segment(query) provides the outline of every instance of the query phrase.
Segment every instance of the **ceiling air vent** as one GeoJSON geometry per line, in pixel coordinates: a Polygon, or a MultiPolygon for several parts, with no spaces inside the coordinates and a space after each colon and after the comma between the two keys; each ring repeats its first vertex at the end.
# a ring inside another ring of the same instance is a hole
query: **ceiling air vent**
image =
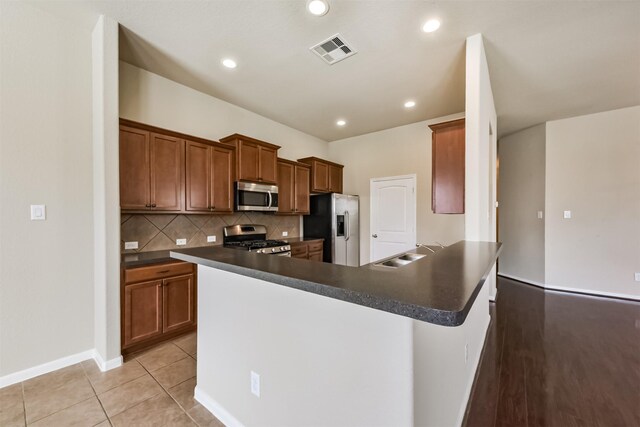
{"type": "Polygon", "coordinates": [[[311,47],[310,50],[319,56],[330,65],[332,65],[357,53],[353,47],[350,47],[339,34],[337,34],[311,47]]]}

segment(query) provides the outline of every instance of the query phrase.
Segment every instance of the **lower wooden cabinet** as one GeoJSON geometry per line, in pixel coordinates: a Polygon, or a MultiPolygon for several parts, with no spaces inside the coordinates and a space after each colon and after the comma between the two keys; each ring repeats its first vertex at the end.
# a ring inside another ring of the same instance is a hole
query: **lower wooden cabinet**
{"type": "Polygon", "coordinates": [[[323,239],[318,239],[316,240],[312,240],[297,242],[290,242],[291,249],[291,253],[292,257],[296,258],[322,262],[323,260],[323,239]]]}
{"type": "Polygon", "coordinates": [[[123,276],[121,294],[121,326],[122,352],[125,354],[140,350],[146,347],[194,330],[196,326],[196,270],[193,264],[181,262],[173,262],[123,270],[123,276]]]}

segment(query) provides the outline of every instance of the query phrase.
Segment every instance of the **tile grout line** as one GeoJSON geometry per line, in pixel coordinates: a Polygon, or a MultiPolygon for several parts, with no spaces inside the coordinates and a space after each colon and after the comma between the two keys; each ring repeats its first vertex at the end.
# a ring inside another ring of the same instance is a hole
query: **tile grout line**
{"type": "Polygon", "coordinates": [[[27,421],[26,406],[24,388],[24,381],[23,381],[19,384],[21,384],[21,388],[22,400],[23,411],[24,425],[27,426],[27,421]]]}
{"type": "MultiPolygon", "coordinates": [[[[151,373],[145,366],[140,363],[143,368],[151,377],[165,392],[177,405],[180,409],[195,425],[200,426],[183,407],[179,403],[163,385],[159,383],[159,382],[151,373]]],[[[171,340],[170,342],[172,344],[187,355],[187,358],[191,356],[171,340]]],[[[186,358],[186,357],[166,365],[169,366],[173,363],[180,361],[186,358]]],[[[182,382],[190,380],[190,378],[182,382]]],[[[161,367],[157,370],[162,369],[161,367]]],[[[137,404],[133,407],[138,406],[137,404]]]]}
{"type": "MultiPolygon", "coordinates": [[[[106,411],[91,381],[83,364],[81,362],[80,364],[82,369],[85,375],[85,377],[89,383],[94,393],[94,396],[100,405],[103,412],[109,424],[112,425],[112,424],[106,411]]],[[[97,425],[101,423],[96,424],[97,425]]]]}

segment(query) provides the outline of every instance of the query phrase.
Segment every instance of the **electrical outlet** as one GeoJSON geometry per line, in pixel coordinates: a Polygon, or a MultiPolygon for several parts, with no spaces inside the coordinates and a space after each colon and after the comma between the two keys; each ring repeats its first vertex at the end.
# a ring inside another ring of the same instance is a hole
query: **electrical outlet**
{"type": "Polygon", "coordinates": [[[640,272],[636,272],[635,275],[635,281],[640,282],[640,272]]]}
{"type": "Polygon", "coordinates": [[[251,393],[258,397],[260,397],[260,375],[256,373],[253,371],[251,371],[251,393]]]}
{"type": "Polygon", "coordinates": [[[468,362],[468,343],[465,343],[465,349],[464,347],[465,356],[464,354],[465,358],[465,366],[468,362]]]}
{"type": "Polygon", "coordinates": [[[543,217],[543,211],[538,211],[537,213],[537,217],[538,219],[542,219],[543,217]]]}
{"type": "Polygon", "coordinates": [[[288,232],[287,231],[283,231],[282,234],[283,237],[287,237],[288,236],[288,232]]]}
{"type": "Polygon", "coordinates": [[[187,243],[187,239],[176,239],[176,245],[180,246],[188,244],[187,243]]]}
{"type": "Polygon", "coordinates": [[[563,214],[564,219],[570,219],[572,218],[572,214],[570,210],[565,210],[563,214]]]}
{"type": "Polygon", "coordinates": [[[125,250],[139,249],[138,248],[138,243],[137,241],[133,241],[131,242],[125,242],[125,250]]]}
{"type": "Polygon", "coordinates": [[[207,241],[208,243],[212,243],[216,242],[216,236],[214,235],[212,236],[207,236],[207,241]]]}

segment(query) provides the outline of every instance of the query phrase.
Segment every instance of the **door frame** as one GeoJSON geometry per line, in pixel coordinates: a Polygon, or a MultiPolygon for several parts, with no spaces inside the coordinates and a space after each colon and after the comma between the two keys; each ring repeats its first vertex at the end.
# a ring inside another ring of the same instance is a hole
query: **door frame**
{"type": "Polygon", "coordinates": [[[372,220],[373,204],[374,201],[373,196],[373,186],[374,182],[393,181],[403,179],[412,179],[415,191],[413,192],[414,216],[413,226],[414,234],[414,241],[417,242],[417,195],[418,191],[417,186],[417,174],[406,174],[408,175],[391,176],[387,177],[373,178],[370,179],[369,198],[370,198],[369,215],[369,232],[368,236],[369,240],[369,261],[372,262],[373,258],[372,220]]]}

